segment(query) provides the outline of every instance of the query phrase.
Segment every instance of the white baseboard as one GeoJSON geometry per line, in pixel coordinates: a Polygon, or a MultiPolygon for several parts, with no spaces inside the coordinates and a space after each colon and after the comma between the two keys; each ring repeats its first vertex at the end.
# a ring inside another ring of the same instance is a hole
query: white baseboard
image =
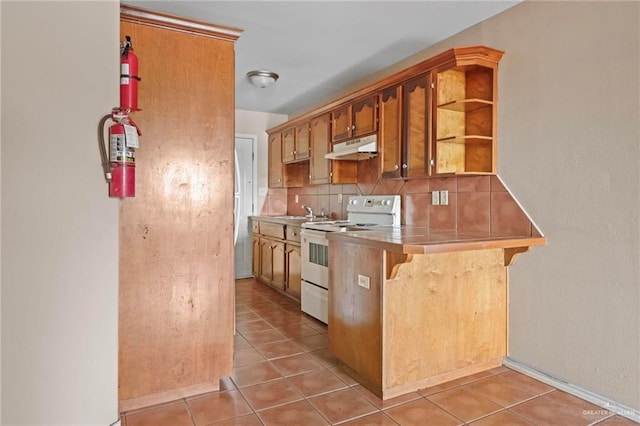
{"type": "Polygon", "coordinates": [[[503,360],[503,365],[570,394],[599,406],[610,412],[640,423],[640,410],[632,408],[618,402],[609,399],[580,387],[553,377],[512,359],[505,357],[503,360]]]}

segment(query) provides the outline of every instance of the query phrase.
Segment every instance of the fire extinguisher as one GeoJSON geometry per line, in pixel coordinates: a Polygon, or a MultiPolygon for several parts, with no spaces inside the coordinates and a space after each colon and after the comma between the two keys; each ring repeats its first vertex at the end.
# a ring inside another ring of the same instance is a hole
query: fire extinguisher
{"type": "Polygon", "coordinates": [[[114,198],[135,197],[135,149],[139,147],[140,129],[129,115],[130,111],[138,111],[137,86],[140,79],[137,75],[138,69],[138,60],[133,52],[130,37],[126,35],[126,41],[120,44],[121,62],[120,91],[120,106],[112,109],[111,113],[104,116],[100,121],[98,128],[99,143],[104,175],[109,185],[109,196],[114,198]],[[108,153],[105,145],[104,134],[104,127],[109,119],[114,123],[108,128],[108,153]]]}

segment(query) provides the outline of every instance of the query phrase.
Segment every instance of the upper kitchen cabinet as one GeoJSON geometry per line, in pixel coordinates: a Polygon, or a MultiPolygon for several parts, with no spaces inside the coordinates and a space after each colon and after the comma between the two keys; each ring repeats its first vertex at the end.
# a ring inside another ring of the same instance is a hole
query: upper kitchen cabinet
{"type": "Polygon", "coordinates": [[[282,141],[281,134],[280,132],[269,135],[268,144],[269,159],[268,166],[268,186],[271,188],[279,188],[284,187],[284,185],[282,155],[282,141]]]}
{"type": "Polygon", "coordinates": [[[429,175],[429,142],[431,111],[430,107],[431,103],[430,74],[424,74],[402,84],[403,96],[403,152],[402,177],[422,177],[429,175]]]}
{"type": "Polygon", "coordinates": [[[357,183],[357,161],[332,161],[325,158],[325,154],[331,151],[331,115],[327,113],[310,120],[310,136],[311,152],[309,164],[309,179],[311,184],[346,183],[357,183]]]}
{"type": "Polygon", "coordinates": [[[425,177],[429,175],[429,154],[431,106],[430,73],[419,76],[399,85],[384,90],[380,97],[380,145],[381,159],[380,164],[382,177],[391,178],[425,177]]]}
{"type": "Polygon", "coordinates": [[[303,124],[287,129],[282,132],[282,162],[285,164],[301,161],[308,160],[310,151],[309,136],[310,130],[309,123],[303,123],[303,124]]]}
{"type": "Polygon", "coordinates": [[[493,68],[473,67],[457,68],[437,73],[435,85],[436,101],[435,134],[436,143],[435,150],[436,157],[435,166],[435,173],[496,173],[496,145],[494,141],[494,95],[495,89],[493,68]]]}
{"type": "MultiPolygon", "coordinates": [[[[374,134],[378,136],[377,150],[381,177],[406,179],[440,176],[450,174],[495,174],[497,170],[497,144],[496,133],[498,64],[505,52],[483,46],[471,46],[450,49],[362,88],[348,95],[269,130],[270,134],[283,131],[330,113],[330,142],[337,143],[374,134]]],[[[311,183],[327,183],[326,176],[315,180],[314,176],[321,176],[320,160],[324,146],[315,146],[312,123],[310,138],[312,146],[310,177],[311,183]]],[[[339,164],[346,164],[347,160],[332,160],[331,168],[339,164]]],[[[323,163],[325,176],[328,163],[323,163]]],[[[332,182],[336,182],[334,168],[332,182]]]]}
{"type": "Polygon", "coordinates": [[[302,187],[305,182],[308,171],[308,162],[301,163],[296,161],[285,164],[283,161],[283,154],[286,135],[290,135],[289,138],[293,137],[295,128],[292,128],[290,133],[285,132],[287,131],[271,133],[268,140],[268,187],[273,188],[302,187]]]}
{"type": "Polygon", "coordinates": [[[378,96],[374,95],[338,108],[332,112],[332,142],[337,143],[354,138],[376,133],[378,128],[377,105],[378,96]]]}
{"type": "Polygon", "coordinates": [[[381,173],[383,177],[387,178],[402,177],[402,143],[403,139],[402,132],[402,85],[397,85],[383,91],[380,96],[379,105],[379,115],[380,119],[379,123],[380,143],[379,150],[381,173]]]}
{"type": "Polygon", "coordinates": [[[503,53],[485,48],[486,55],[492,57],[493,61],[478,61],[471,60],[459,61],[455,66],[439,68],[435,73],[433,93],[434,91],[435,114],[433,122],[434,156],[433,166],[435,174],[451,173],[462,174],[495,174],[497,170],[496,118],[497,114],[497,64],[503,53]]]}

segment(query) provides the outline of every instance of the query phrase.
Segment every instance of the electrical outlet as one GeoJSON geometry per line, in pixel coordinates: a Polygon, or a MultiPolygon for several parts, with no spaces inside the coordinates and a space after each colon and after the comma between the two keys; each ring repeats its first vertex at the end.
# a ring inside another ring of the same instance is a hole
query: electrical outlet
{"type": "Polygon", "coordinates": [[[338,204],[342,204],[343,198],[343,194],[341,193],[339,193],[337,197],[337,200],[338,204]]]}
{"type": "Polygon", "coordinates": [[[448,190],[444,190],[440,191],[440,204],[443,205],[448,205],[448,190]]]}
{"type": "Polygon", "coordinates": [[[432,205],[440,205],[440,193],[437,191],[432,191],[432,205]]]}
{"type": "Polygon", "coordinates": [[[299,195],[297,194],[296,193],[294,197],[295,199],[295,203],[298,204],[299,202],[299,195]]]}
{"type": "Polygon", "coordinates": [[[358,286],[362,287],[366,289],[370,289],[370,278],[367,276],[363,276],[365,275],[358,274],[358,286]]]}

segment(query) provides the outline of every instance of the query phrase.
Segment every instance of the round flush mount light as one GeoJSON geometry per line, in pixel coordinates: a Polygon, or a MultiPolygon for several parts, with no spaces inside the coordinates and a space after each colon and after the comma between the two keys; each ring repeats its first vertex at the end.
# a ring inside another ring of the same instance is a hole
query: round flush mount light
{"type": "Polygon", "coordinates": [[[247,76],[253,85],[261,88],[265,88],[269,86],[275,82],[279,78],[278,74],[271,71],[265,70],[255,70],[247,73],[247,76]]]}

